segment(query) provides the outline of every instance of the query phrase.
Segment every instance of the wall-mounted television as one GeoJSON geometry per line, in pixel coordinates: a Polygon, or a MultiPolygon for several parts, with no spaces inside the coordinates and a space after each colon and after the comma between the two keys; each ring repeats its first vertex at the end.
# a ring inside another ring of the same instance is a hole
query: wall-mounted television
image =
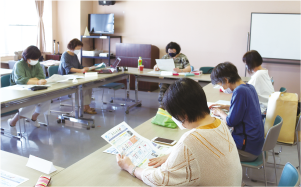
{"type": "Polygon", "coordinates": [[[90,33],[95,34],[114,34],[114,14],[89,14],[88,17],[88,28],[90,33]]]}

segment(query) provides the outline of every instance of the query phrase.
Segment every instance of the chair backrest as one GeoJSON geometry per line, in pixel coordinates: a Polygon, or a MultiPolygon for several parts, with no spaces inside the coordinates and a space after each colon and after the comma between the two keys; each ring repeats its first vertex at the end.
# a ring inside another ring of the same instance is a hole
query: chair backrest
{"type": "Polygon", "coordinates": [[[279,91],[282,92],[287,92],[287,89],[285,87],[281,87],[279,91]]]}
{"type": "Polygon", "coordinates": [[[290,162],[286,163],[283,169],[280,180],[278,186],[289,186],[293,187],[299,185],[300,181],[300,175],[298,171],[290,162]]]}
{"type": "Polygon", "coordinates": [[[12,60],[8,62],[9,68],[9,69],[13,69],[14,66],[17,61],[12,61],[12,60]]]}
{"type": "Polygon", "coordinates": [[[211,74],[211,73],[214,68],[215,67],[201,67],[200,70],[201,72],[202,70],[203,74],[211,74]]]}
{"type": "Polygon", "coordinates": [[[273,126],[277,125],[278,124],[282,121],[282,118],[278,115],[277,115],[274,122],[273,126]]]}
{"type": "Polygon", "coordinates": [[[1,87],[5,87],[10,86],[10,78],[11,74],[9,74],[7,75],[1,76],[1,87]]]}
{"type": "MultiPolygon", "coordinates": [[[[264,151],[268,151],[274,149],[275,146],[277,142],[278,137],[280,133],[281,128],[283,123],[283,119],[279,116],[281,119],[281,121],[277,124],[270,128],[266,136],[262,150],[264,151]]],[[[275,120],[276,122],[276,120],[278,116],[277,116],[275,120]]]]}
{"type": "Polygon", "coordinates": [[[58,74],[58,70],[59,66],[51,66],[49,67],[48,68],[48,74],[50,78],[53,74],[58,74]]]}
{"type": "Polygon", "coordinates": [[[194,71],[194,67],[193,66],[189,66],[191,67],[191,72],[194,71]]]}

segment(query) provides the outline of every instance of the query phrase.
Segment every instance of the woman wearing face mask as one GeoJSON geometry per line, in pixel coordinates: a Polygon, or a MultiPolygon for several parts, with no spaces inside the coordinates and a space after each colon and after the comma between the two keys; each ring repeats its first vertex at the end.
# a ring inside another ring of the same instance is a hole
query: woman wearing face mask
{"type": "MultiPolygon", "coordinates": [[[[83,43],[79,40],[75,38],[69,42],[67,46],[68,50],[69,51],[64,52],[61,57],[61,62],[59,66],[58,73],[58,74],[65,75],[75,73],[82,73],[87,72],[89,71],[89,67],[83,67],[80,63],[77,56],[83,46],[83,43]]],[[[92,95],[92,89],[87,90],[83,91],[84,101],[84,113],[91,114],[97,114],[94,108],[90,108],[90,106],[92,95]]]]}
{"type": "Polygon", "coordinates": [[[170,86],[164,96],[164,105],[166,109],[174,118],[173,118],[180,128],[191,129],[183,135],[178,142],[172,149],[171,153],[162,157],[150,159],[149,166],[155,166],[152,168],[143,169],[135,166],[128,157],[120,155],[116,155],[118,164],[120,167],[141,180],[146,184],[152,186],[240,186],[242,179],[242,170],[237,149],[226,124],[221,120],[211,117],[209,111],[205,94],[201,86],[196,82],[191,79],[185,78],[178,80],[170,86]]]}
{"type": "MultiPolygon", "coordinates": [[[[187,72],[191,72],[191,69],[189,61],[187,57],[182,53],[180,53],[181,49],[180,45],[174,42],[170,42],[166,47],[166,53],[168,53],[161,58],[164,59],[173,59],[175,64],[175,69],[173,70],[179,73],[187,72]]],[[[158,100],[162,108],[163,108],[162,103],[163,96],[165,92],[168,88],[169,84],[160,83],[159,85],[160,89],[158,100]]],[[[160,70],[156,64],[154,67],[155,72],[160,70]]]]}
{"type": "Polygon", "coordinates": [[[238,74],[237,69],[233,64],[229,62],[225,62],[217,65],[213,70],[211,74],[211,80],[212,84],[217,84],[223,87],[225,91],[224,92],[229,94],[233,93],[230,106],[228,105],[223,105],[215,104],[210,106],[209,108],[212,109],[213,114],[219,116],[226,122],[229,127],[235,127],[232,135],[237,146],[241,162],[242,161],[253,161],[260,155],[264,141],[264,127],[261,115],[260,107],[258,98],[257,93],[253,85],[247,84],[243,82],[238,74]],[[226,109],[229,110],[228,116],[222,109],[226,109]]]}
{"type": "Polygon", "coordinates": [[[262,67],[262,58],[260,54],[256,51],[255,50],[251,50],[244,54],[243,58],[243,62],[245,63],[249,74],[252,75],[251,78],[248,83],[254,86],[258,95],[259,100],[261,107],[263,113],[267,107],[269,96],[275,91],[271,81],[271,79],[268,73],[268,70],[262,67]]]}
{"type": "MultiPolygon", "coordinates": [[[[41,54],[40,50],[35,46],[30,46],[23,51],[21,60],[15,64],[12,72],[10,82],[12,86],[17,84],[24,85],[42,85],[46,84],[45,76],[42,68],[38,60],[40,58],[41,54]]],[[[31,124],[37,127],[41,127],[37,119],[40,113],[47,115],[48,114],[51,102],[50,100],[45,102],[34,105],[29,106],[19,109],[20,118],[28,118],[31,124]]],[[[16,124],[19,118],[17,113],[14,118],[7,120],[10,127],[11,134],[17,136],[16,124]]]]}

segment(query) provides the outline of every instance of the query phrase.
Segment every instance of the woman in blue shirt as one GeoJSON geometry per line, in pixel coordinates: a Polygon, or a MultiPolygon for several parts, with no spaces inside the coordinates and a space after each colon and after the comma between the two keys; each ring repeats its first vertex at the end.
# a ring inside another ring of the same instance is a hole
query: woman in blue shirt
{"type": "Polygon", "coordinates": [[[213,70],[211,74],[211,80],[212,84],[217,84],[223,87],[225,91],[224,92],[229,94],[233,93],[230,105],[219,105],[215,104],[216,107],[211,107],[215,105],[209,107],[212,111],[214,115],[218,115],[226,122],[229,127],[234,127],[234,130],[232,134],[238,150],[241,161],[254,161],[261,153],[264,141],[264,126],[262,120],[260,107],[257,93],[253,85],[248,84],[242,81],[238,73],[237,68],[233,64],[229,62],[225,62],[217,65],[213,70]],[[226,109],[229,110],[228,116],[222,109],[226,109]]]}

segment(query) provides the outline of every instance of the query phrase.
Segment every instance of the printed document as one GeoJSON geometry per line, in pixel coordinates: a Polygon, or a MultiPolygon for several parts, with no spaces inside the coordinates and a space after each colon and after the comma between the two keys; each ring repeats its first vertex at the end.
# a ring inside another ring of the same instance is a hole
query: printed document
{"type": "Polygon", "coordinates": [[[126,122],[123,122],[111,129],[100,137],[104,138],[108,143],[109,143],[117,150],[119,154],[122,154],[128,156],[135,166],[142,167],[140,168],[145,168],[149,167],[148,165],[149,159],[161,156],[162,153],[153,145],[151,141],[143,137],[133,130],[126,122]]]}
{"type": "Polygon", "coordinates": [[[23,177],[10,173],[3,170],[1,170],[1,175],[0,186],[3,187],[15,187],[25,182],[30,179],[28,179],[23,177]]]}
{"type": "Polygon", "coordinates": [[[168,71],[173,72],[175,67],[174,60],[172,59],[156,59],[156,61],[158,68],[162,71],[168,71]]]}

